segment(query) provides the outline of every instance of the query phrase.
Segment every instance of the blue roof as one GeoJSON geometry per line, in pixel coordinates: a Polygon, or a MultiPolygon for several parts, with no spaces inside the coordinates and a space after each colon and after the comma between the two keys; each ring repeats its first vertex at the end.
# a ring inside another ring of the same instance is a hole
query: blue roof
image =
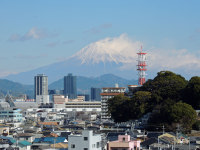
{"type": "Polygon", "coordinates": [[[9,140],[14,138],[4,136],[0,136],[0,139],[9,139],[9,140]]]}
{"type": "Polygon", "coordinates": [[[15,141],[12,137],[2,136],[0,136],[0,139],[9,140],[10,144],[12,144],[16,143],[16,139],[15,141]]]}
{"type": "Polygon", "coordinates": [[[17,143],[16,142],[16,140],[12,139],[10,139],[11,144],[17,143]]]}
{"type": "Polygon", "coordinates": [[[42,143],[43,142],[52,144],[56,143],[60,143],[65,141],[66,137],[44,137],[40,138],[34,138],[36,139],[32,142],[35,143],[42,143]]]}
{"type": "Polygon", "coordinates": [[[37,143],[41,142],[41,138],[35,138],[33,142],[33,143],[37,143]]]}
{"type": "Polygon", "coordinates": [[[25,146],[32,145],[30,142],[26,141],[20,141],[17,143],[23,147],[25,146]]]}

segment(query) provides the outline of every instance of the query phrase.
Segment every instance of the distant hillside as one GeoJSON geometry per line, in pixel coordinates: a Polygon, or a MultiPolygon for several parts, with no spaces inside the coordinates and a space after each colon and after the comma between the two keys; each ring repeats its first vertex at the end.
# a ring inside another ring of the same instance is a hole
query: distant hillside
{"type": "Polygon", "coordinates": [[[16,82],[10,81],[6,79],[0,79],[0,97],[1,97],[5,95],[9,92],[9,94],[13,95],[14,96],[18,96],[25,93],[26,94],[31,96],[32,98],[33,94],[33,85],[24,85],[16,82]]]}
{"type": "MultiPolygon", "coordinates": [[[[118,83],[120,87],[127,87],[127,85],[133,84],[137,84],[137,80],[129,80],[116,76],[112,74],[106,74],[99,77],[89,77],[77,76],[77,84],[78,92],[81,93],[86,93],[90,92],[90,88],[92,87],[96,87],[100,88],[105,87],[114,87],[116,83],[118,83]]],[[[49,89],[59,89],[59,90],[63,89],[64,83],[63,78],[61,79],[56,81],[49,85],[49,89]]]]}
{"type": "MultiPolygon", "coordinates": [[[[101,88],[104,87],[114,87],[116,83],[118,83],[120,87],[127,87],[127,85],[132,84],[137,84],[137,80],[129,80],[116,76],[112,74],[106,74],[99,77],[89,77],[77,76],[77,83],[78,93],[82,93],[89,94],[90,92],[90,88],[93,87],[101,88]]],[[[33,98],[33,92],[34,86],[32,85],[25,85],[15,82],[5,79],[0,79],[0,97],[1,97],[5,96],[8,92],[12,95],[14,96],[18,96],[22,94],[26,94],[30,97],[28,98],[33,98]]],[[[61,79],[56,81],[49,85],[49,89],[53,89],[62,90],[63,88],[64,83],[63,82],[63,78],[61,79]]]]}

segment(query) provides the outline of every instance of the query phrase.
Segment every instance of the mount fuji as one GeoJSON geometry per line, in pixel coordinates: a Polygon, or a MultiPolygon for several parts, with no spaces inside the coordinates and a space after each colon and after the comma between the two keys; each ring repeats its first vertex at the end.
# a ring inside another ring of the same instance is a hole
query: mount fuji
{"type": "Polygon", "coordinates": [[[81,76],[94,77],[99,76],[105,74],[112,74],[128,79],[137,79],[136,65],[137,61],[137,53],[139,48],[142,44],[138,41],[134,42],[127,37],[126,35],[122,34],[121,36],[113,38],[106,38],[90,44],[83,48],[72,56],[68,58],[63,61],[29,71],[11,75],[10,75],[5,78],[11,80],[25,84],[33,84],[33,79],[35,75],[43,73],[47,75],[50,83],[57,80],[70,73],[77,76],[81,76]]]}

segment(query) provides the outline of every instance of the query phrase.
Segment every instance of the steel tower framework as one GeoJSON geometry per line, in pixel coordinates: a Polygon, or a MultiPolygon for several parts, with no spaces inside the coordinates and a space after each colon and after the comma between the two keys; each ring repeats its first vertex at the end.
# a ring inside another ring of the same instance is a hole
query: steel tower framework
{"type": "Polygon", "coordinates": [[[147,59],[146,61],[146,54],[148,53],[144,53],[142,50],[142,45],[141,48],[139,52],[138,54],[137,52],[138,58],[137,62],[138,61],[137,67],[138,73],[138,83],[139,85],[143,85],[145,83],[146,79],[146,77],[145,79],[147,69],[146,68],[147,64],[146,63],[147,59]]]}

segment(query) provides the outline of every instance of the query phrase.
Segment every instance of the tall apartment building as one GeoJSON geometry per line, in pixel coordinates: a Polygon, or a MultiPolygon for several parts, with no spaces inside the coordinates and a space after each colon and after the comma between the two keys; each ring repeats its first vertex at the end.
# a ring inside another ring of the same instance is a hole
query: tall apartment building
{"type": "Polygon", "coordinates": [[[125,87],[121,87],[115,86],[117,87],[110,87],[102,88],[101,99],[101,119],[110,119],[111,117],[111,116],[107,114],[108,109],[107,104],[108,99],[112,98],[117,95],[122,94],[124,94],[126,89],[125,87]]]}
{"type": "Polygon", "coordinates": [[[101,92],[101,89],[100,88],[96,88],[92,87],[91,90],[91,101],[101,101],[101,94],[100,96],[101,92]]]}
{"type": "Polygon", "coordinates": [[[64,96],[67,97],[67,95],[69,99],[76,99],[77,97],[77,87],[76,76],[72,76],[72,74],[70,73],[66,76],[64,76],[64,96]]]}
{"type": "Polygon", "coordinates": [[[49,103],[48,87],[48,77],[46,75],[42,74],[38,74],[38,75],[34,77],[34,98],[35,98],[37,103],[39,104],[43,103],[44,104],[49,103]]]}

